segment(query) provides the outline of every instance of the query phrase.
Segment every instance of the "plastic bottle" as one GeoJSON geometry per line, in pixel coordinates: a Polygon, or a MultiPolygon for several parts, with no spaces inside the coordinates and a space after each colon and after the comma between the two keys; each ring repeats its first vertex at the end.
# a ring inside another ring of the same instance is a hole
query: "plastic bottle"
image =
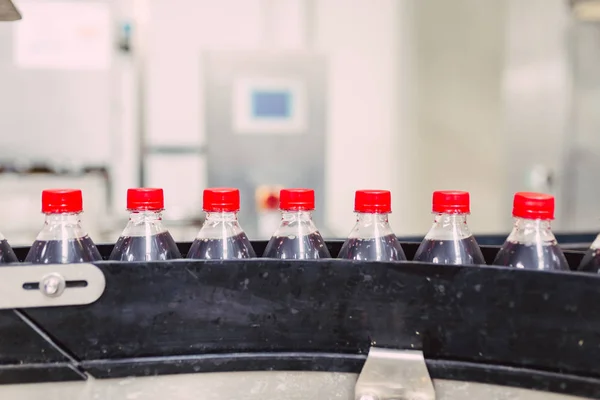
{"type": "Polygon", "coordinates": [[[71,263],[88,262],[101,260],[101,255],[92,240],[81,226],[80,215],[82,211],[82,191],[74,189],[57,189],[55,190],[43,190],[42,195],[42,212],[46,215],[44,225],[30,249],[26,257],[25,262],[41,264],[50,263],[71,263]]]}
{"type": "Polygon", "coordinates": [[[569,266],[563,253],[559,246],[551,229],[551,221],[554,217],[554,197],[546,194],[525,192],[515,193],[513,206],[514,226],[512,231],[498,253],[493,264],[498,265],[537,270],[569,270],[569,266]]]}
{"type": "Polygon", "coordinates": [[[598,235],[585,254],[579,265],[578,269],[579,271],[596,273],[600,273],[600,235],[598,235]]]}
{"type": "Polygon", "coordinates": [[[355,192],[355,203],[354,210],[357,214],[357,222],[341,248],[338,258],[368,261],[390,261],[407,260],[400,243],[392,230],[388,221],[388,216],[391,211],[391,193],[386,190],[360,190],[355,192]]]}
{"type": "Polygon", "coordinates": [[[152,188],[136,188],[127,190],[127,208],[130,213],[129,222],[119,238],[109,257],[110,260],[125,261],[143,261],[166,260],[181,258],[181,254],[172,236],[164,226],[162,222],[162,212],[164,208],[164,197],[162,189],[152,188]]]}
{"type": "Polygon", "coordinates": [[[18,260],[13,250],[4,236],[0,233],[0,264],[6,264],[18,262],[18,260]]]}
{"type": "Polygon", "coordinates": [[[321,235],[317,229],[312,219],[312,212],[315,207],[314,189],[281,189],[280,194],[280,208],[282,215],[281,223],[269,241],[264,252],[264,257],[286,259],[308,259],[331,258],[330,254],[321,235]]]}
{"type": "Polygon", "coordinates": [[[477,264],[484,265],[485,261],[480,248],[467,224],[467,217],[470,212],[470,196],[468,192],[460,191],[434,191],[432,202],[432,211],[435,215],[433,225],[420,245],[413,260],[441,264],[460,264],[464,265],[477,264]]]}
{"type": "Polygon", "coordinates": [[[255,253],[248,238],[238,222],[237,213],[240,207],[240,195],[238,189],[230,188],[214,188],[203,190],[203,209],[206,213],[206,219],[186,257],[196,259],[243,259],[256,257],[255,253]]]}

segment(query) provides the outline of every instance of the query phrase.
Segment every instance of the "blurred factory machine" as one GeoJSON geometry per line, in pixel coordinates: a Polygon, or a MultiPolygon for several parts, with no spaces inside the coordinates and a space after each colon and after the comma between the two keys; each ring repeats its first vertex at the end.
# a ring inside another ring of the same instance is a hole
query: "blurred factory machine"
{"type": "Polygon", "coordinates": [[[142,13],[138,8],[137,31],[143,38],[136,52],[142,52],[141,77],[143,89],[143,181],[145,185],[164,187],[167,194],[167,220],[186,220],[200,216],[202,189],[209,186],[235,186],[241,188],[242,206],[240,221],[251,237],[265,239],[274,228],[272,202],[281,186],[310,186],[317,192],[316,221],[325,235],[344,236],[352,225],[352,200],[356,185],[392,188],[391,170],[394,159],[391,151],[375,153],[393,137],[395,114],[391,81],[395,75],[393,51],[395,44],[397,2],[387,0],[377,4],[360,0],[348,8],[342,0],[311,1],[305,0],[257,0],[243,1],[178,0],[174,2],[150,0],[142,13]],[[355,157],[363,151],[368,157],[355,157]]]}
{"type": "MultiPolygon", "coordinates": [[[[171,7],[170,2],[21,0],[15,2],[24,20],[0,26],[0,73],[4,81],[0,101],[3,116],[0,120],[0,160],[3,166],[0,179],[6,203],[3,228],[14,243],[29,243],[39,224],[39,191],[46,187],[69,186],[95,189],[85,190],[86,225],[99,241],[111,241],[123,223],[126,188],[139,185],[164,187],[167,195],[167,219],[174,223],[173,230],[195,223],[180,235],[179,240],[190,240],[201,219],[201,192],[205,186],[236,186],[242,190],[242,221],[249,234],[256,238],[262,209],[258,191],[266,187],[299,186],[316,188],[318,194],[316,217],[324,227],[325,154],[327,69],[324,57],[303,49],[281,48],[264,38],[283,28],[275,26],[280,18],[295,19],[307,17],[304,2],[288,2],[283,8],[275,2],[255,1],[246,5],[236,2],[216,6],[210,2],[182,2],[181,7],[171,7]],[[191,15],[207,14],[213,21],[195,35],[182,36],[174,26],[195,27],[199,21],[187,21],[182,10],[187,8],[191,15]],[[171,86],[185,85],[187,90],[174,93],[174,98],[163,99],[160,86],[166,76],[171,86]],[[249,14],[239,14],[237,32],[230,19],[219,13],[245,9],[249,14]],[[178,50],[193,55],[192,61],[177,71],[178,50]],[[84,171],[100,169],[106,173],[100,175],[84,171]],[[231,48],[235,50],[224,53],[212,49],[231,48]],[[164,11],[178,15],[163,19],[164,11]],[[159,37],[171,39],[165,47],[159,37]],[[166,99],[168,107],[157,104],[166,99]],[[229,26],[218,26],[229,20],[229,26]]],[[[307,27],[299,25],[290,35],[305,34],[307,27]]],[[[262,221],[262,237],[271,228],[262,221]]]]}
{"type": "Polygon", "coordinates": [[[272,187],[311,187],[318,193],[314,218],[324,227],[325,159],[325,139],[327,110],[325,95],[327,69],[324,58],[317,55],[307,54],[266,54],[245,52],[241,53],[208,53],[204,59],[205,107],[207,138],[208,186],[237,186],[246,195],[242,200],[240,217],[251,236],[268,238],[277,227],[277,223],[259,230],[266,222],[260,221],[264,211],[261,204],[256,204],[256,196],[248,196],[265,185],[272,187]]]}

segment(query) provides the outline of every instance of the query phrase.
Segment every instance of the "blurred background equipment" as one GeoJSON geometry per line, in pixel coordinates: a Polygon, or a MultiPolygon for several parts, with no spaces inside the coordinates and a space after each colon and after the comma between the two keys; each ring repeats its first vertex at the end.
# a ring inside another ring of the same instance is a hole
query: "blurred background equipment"
{"type": "Polygon", "coordinates": [[[206,54],[203,65],[205,88],[205,123],[207,138],[208,187],[227,186],[239,188],[243,194],[240,218],[252,238],[258,235],[259,219],[254,206],[255,199],[251,195],[261,185],[274,182],[286,187],[302,187],[313,188],[318,193],[315,214],[315,219],[324,223],[325,171],[325,140],[327,107],[325,89],[327,81],[325,59],[317,54],[282,51],[274,54],[243,51],[245,52],[221,53],[210,52],[206,54]]]}
{"type": "Polygon", "coordinates": [[[14,5],[11,0],[0,0],[0,21],[15,21],[21,19],[21,15],[14,5]]]}
{"type": "Polygon", "coordinates": [[[256,212],[258,216],[258,225],[256,239],[261,239],[266,240],[270,238],[272,234],[278,227],[281,219],[281,215],[279,210],[280,194],[280,190],[284,188],[280,185],[262,185],[257,187],[255,192],[256,212]]]}
{"type": "Polygon", "coordinates": [[[581,20],[591,22],[600,20],[600,0],[570,0],[570,4],[573,10],[575,17],[581,20]]]}
{"type": "MultiPolygon", "coordinates": [[[[86,207],[84,222],[90,227],[98,226],[97,242],[115,241],[127,215],[124,208],[126,189],[132,187],[162,187],[165,191],[166,220],[177,241],[192,240],[202,221],[201,191],[208,186],[235,186],[241,188],[242,211],[239,218],[251,238],[261,236],[262,217],[256,206],[256,191],[265,186],[308,187],[316,189],[317,207],[315,221],[326,236],[345,237],[352,226],[352,201],[354,190],[380,188],[393,191],[391,225],[398,236],[421,235],[430,221],[428,204],[433,190],[454,189],[471,191],[473,213],[470,224],[474,234],[507,234],[513,222],[507,216],[514,191],[544,191],[557,197],[557,232],[597,231],[600,142],[597,105],[600,100],[600,27],[595,16],[599,1],[570,0],[350,0],[15,0],[23,20],[0,25],[0,111],[0,182],[16,181],[26,186],[10,187],[10,198],[25,199],[45,170],[43,188],[63,185],[67,177],[104,186],[101,194],[83,192],[85,203],[98,201],[105,210],[86,207]]],[[[31,243],[37,229],[2,230],[14,245],[31,243]]],[[[22,226],[40,225],[43,217],[19,212],[22,226]]],[[[10,2],[0,1],[0,15],[16,14],[10,2]]],[[[0,226],[15,217],[6,209],[0,213],[0,226]]]]}

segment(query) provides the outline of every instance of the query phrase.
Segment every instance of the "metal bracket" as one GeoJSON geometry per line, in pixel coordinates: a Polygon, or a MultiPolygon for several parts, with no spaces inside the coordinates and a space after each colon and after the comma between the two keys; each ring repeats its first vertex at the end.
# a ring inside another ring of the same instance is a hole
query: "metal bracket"
{"type": "Polygon", "coordinates": [[[90,304],[99,299],[105,288],[105,278],[101,270],[92,264],[80,263],[74,264],[24,265],[0,267],[0,309],[26,308],[90,304]]]}
{"type": "Polygon", "coordinates": [[[435,400],[435,390],[427,369],[423,355],[421,351],[407,350],[396,350],[371,347],[367,359],[359,376],[355,388],[355,400],[435,400]]]}

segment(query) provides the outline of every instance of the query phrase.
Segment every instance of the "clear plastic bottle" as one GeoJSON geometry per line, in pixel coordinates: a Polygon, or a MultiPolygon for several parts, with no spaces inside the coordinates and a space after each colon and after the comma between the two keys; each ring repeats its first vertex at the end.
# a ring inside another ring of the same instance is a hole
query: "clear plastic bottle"
{"type": "Polygon", "coordinates": [[[413,260],[440,264],[467,265],[475,264],[484,265],[485,261],[480,248],[467,224],[467,217],[470,212],[470,196],[468,192],[460,191],[434,191],[432,202],[432,211],[435,215],[433,225],[420,245],[413,260]]]}
{"type": "Polygon", "coordinates": [[[391,211],[391,192],[386,190],[360,190],[355,192],[355,205],[354,210],[357,214],[357,221],[340,251],[337,258],[367,261],[392,261],[407,260],[400,243],[392,230],[388,221],[388,215],[391,211]]]}
{"type": "Polygon", "coordinates": [[[589,248],[586,252],[578,267],[578,271],[589,272],[596,273],[596,274],[600,273],[600,235],[598,235],[589,248]]]}
{"type": "Polygon", "coordinates": [[[323,239],[312,219],[312,212],[315,206],[314,189],[281,189],[280,194],[280,207],[282,218],[280,225],[269,241],[264,252],[264,257],[286,259],[309,259],[330,258],[331,256],[323,239]]]}
{"type": "Polygon", "coordinates": [[[559,246],[551,229],[551,221],[554,217],[554,197],[546,194],[526,192],[515,193],[513,206],[514,226],[512,231],[498,253],[493,263],[497,265],[536,270],[569,270],[569,266],[563,253],[559,246]]]}
{"type": "Polygon", "coordinates": [[[230,188],[214,188],[204,190],[203,197],[203,209],[206,213],[206,219],[186,257],[194,259],[243,259],[256,257],[255,253],[248,238],[238,222],[237,214],[240,207],[240,194],[238,189],[230,188]]]}
{"type": "Polygon", "coordinates": [[[13,250],[4,236],[0,233],[0,264],[6,264],[18,262],[18,260],[13,250]]]}
{"type": "Polygon", "coordinates": [[[600,235],[598,235],[590,247],[585,254],[579,265],[578,269],[579,271],[596,273],[596,274],[600,273],[600,235]]]}
{"type": "Polygon", "coordinates": [[[46,214],[44,225],[30,249],[24,262],[39,264],[56,263],[72,263],[89,262],[101,260],[101,255],[92,240],[81,226],[80,216],[83,209],[82,194],[81,190],[71,189],[58,189],[54,190],[43,190],[42,195],[42,212],[46,214]]]}
{"type": "Polygon", "coordinates": [[[127,190],[127,208],[130,213],[129,221],[114,247],[108,259],[119,261],[144,261],[167,260],[181,258],[181,254],[172,236],[164,226],[162,222],[162,212],[164,208],[164,197],[162,189],[152,188],[136,188],[127,190]]]}

